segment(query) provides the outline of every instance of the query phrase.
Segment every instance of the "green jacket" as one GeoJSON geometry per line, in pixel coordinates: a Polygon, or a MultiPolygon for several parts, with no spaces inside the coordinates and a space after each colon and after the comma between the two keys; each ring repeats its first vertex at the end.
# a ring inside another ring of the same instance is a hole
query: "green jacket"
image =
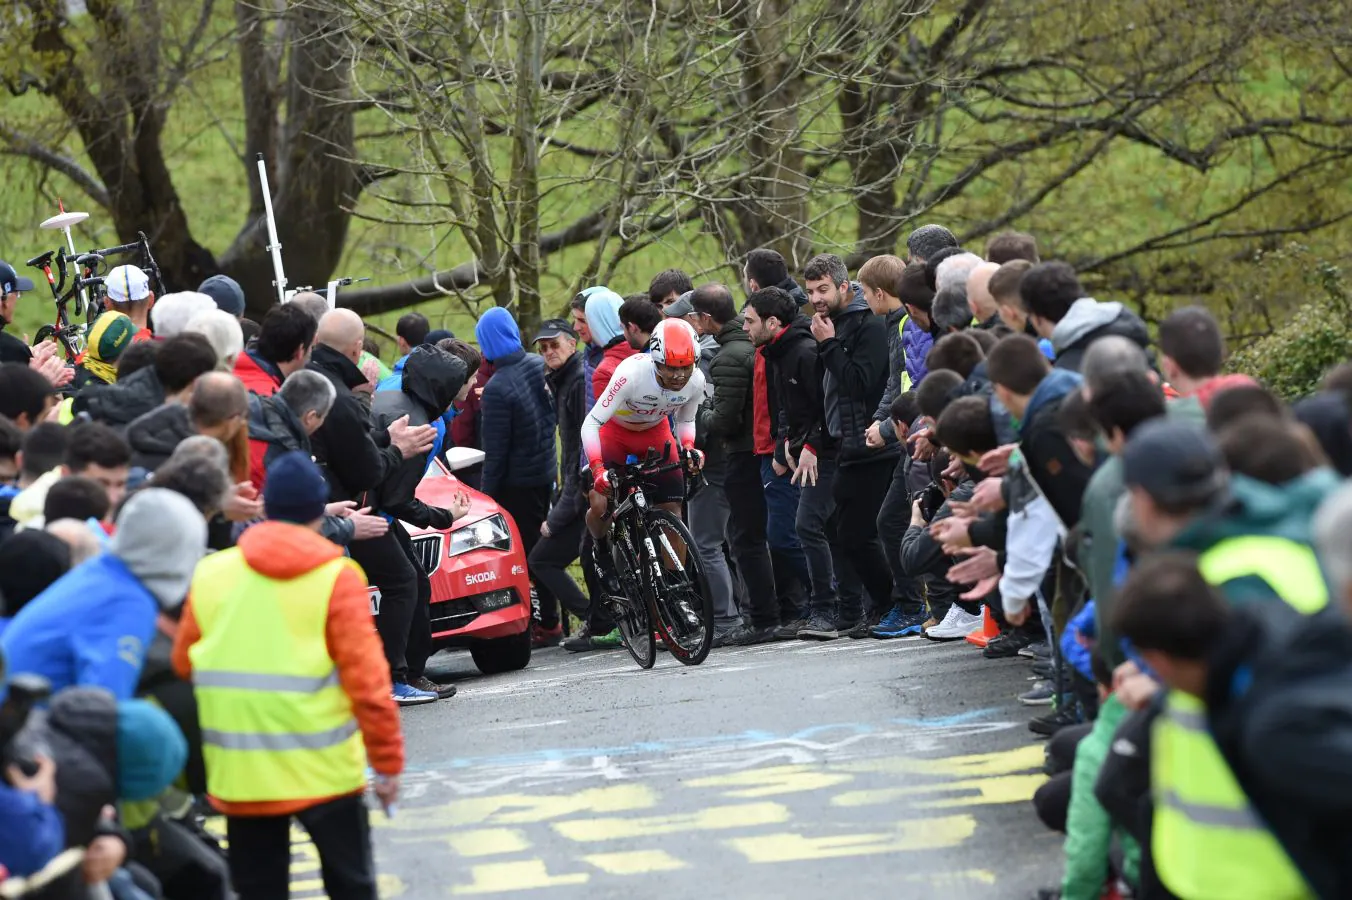
{"type": "MultiPolygon", "coordinates": [[[[1095,784],[1111,746],[1117,728],[1128,712],[1115,697],[1109,697],[1101,706],[1092,730],[1078,745],[1072,772],[1072,789],[1067,821],[1067,836],[1065,842],[1066,868],[1061,891],[1061,900],[1099,900],[1107,877],[1109,853],[1115,829],[1109,816],[1095,796],[1095,784]]],[[[1137,880],[1140,850],[1135,841],[1119,830],[1118,835],[1123,848],[1125,877],[1134,884],[1137,880]]]]}
{"type": "MultiPolygon", "coordinates": [[[[1125,659],[1116,638],[1109,627],[1115,591],[1114,577],[1119,539],[1114,524],[1116,508],[1125,491],[1121,461],[1116,457],[1111,457],[1095,471],[1086,487],[1082,502],[1077,560],[1084,573],[1090,594],[1096,601],[1096,621],[1099,647],[1109,665],[1114,668],[1125,659]]],[[[1166,407],[1167,416],[1181,420],[1205,422],[1204,413],[1196,398],[1188,397],[1172,401],[1166,407]]]]}
{"type": "Polygon", "coordinates": [[[719,349],[709,365],[709,376],[713,390],[712,399],[704,404],[699,413],[698,421],[699,429],[710,440],[718,440],[728,452],[750,452],[753,448],[753,388],[755,348],[742,326],[741,319],[735,319],[722,327],[714,337],[719,349]]]}
{"type": "MultiPolygon", "coordinates": [[[[1311,544],[1311,520],[1318,507],[1341,483],[1336,473],[1321,467],[1282,486],[1274,486],[1236,474],[1231,475],[1229,502],[1189,524],[1172,542],[1173,548],[1203,553],[1226,539],[1254,536],[1282,537],[1301,544],[1311,544]]],[[[1231,602],[1241,603],[1271,599],[1272,589],[1257,576],[1227,581],[1224,593],[1231,602]]]]}

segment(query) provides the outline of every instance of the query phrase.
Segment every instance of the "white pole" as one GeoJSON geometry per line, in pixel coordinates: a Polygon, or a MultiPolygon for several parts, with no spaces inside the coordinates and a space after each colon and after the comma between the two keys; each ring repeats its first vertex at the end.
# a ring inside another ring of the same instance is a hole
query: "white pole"
{"type": "Polygon", "coordinates": [[[279,303],[285,303],[287,299],[287,280],[284,274],[281,253],[281,246],[277,233],[265,163],[262,153],[257,155],[257,164],[268,232],[269,242],[267,249],[271,254],[279,303]]]}

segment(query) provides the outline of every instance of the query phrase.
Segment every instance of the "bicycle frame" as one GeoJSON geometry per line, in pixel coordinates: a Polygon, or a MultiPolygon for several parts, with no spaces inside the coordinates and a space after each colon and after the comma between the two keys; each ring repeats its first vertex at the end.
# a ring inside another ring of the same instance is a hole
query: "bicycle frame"
{"type": "Polygon", "coordinates": [[[138,262],[153,281],[158,295],[166,292],[161,273],[144,232],[140,232],[136,241],[79,254],[62,248],[42,254],[27,261],[28,266],[41,270],[52,292],[56,310],[55,323],[38,330],[37,343],[54,338],[62,344],[69,362],[75,362],[85,350],[84,335],[104,308],[100,290],[106,280],[99,271],[107,266],[107,257],[139,252],[138,262]],[[67,309],[71,303],[75,303],[74,316],[85,315],[84,327],[75,323],[67,309]],[[73,265],[75,274],[70,276],[73,265]],[[53,261],[57,266],[54,274],[53,261]]]}

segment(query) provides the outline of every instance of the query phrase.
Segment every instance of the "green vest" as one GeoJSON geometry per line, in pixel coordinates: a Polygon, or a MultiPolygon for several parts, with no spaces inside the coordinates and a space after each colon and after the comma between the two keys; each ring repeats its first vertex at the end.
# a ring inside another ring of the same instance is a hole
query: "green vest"
{"type": "MultiPolygon", "coordinates": [[[[1171,690],[1152,728],[1151,771],[1155,806],[1151,839],[1155,866],[1163,885],[1183,900],[1295,900],[1314,896],[1283,848],[1258,817],[1207,728],[1205,705],[1197,697],[1171,690]]],[[[1328,590],[1312,548],[1284,538],[1255,536],[1224,540],[1201,555],[1198,569],[1213,586],[1242,577],[1260,576],[1282,600],[1303,614],[1314,613],[1328,604],[1328,590]]]]}
{"type": "Polygon", "coordinates": [[[261,802],[333,797],[360,791],[365,787],[365,749],[349,699],[340,685],[337,670],[327,648],[326,631],[330,598],[338,575],[353,562],[340,557],[290,581],[271,580],[248,567],[237,548],[213,554],[198,564],[191,587],[192,610],[202,638],[189,649],[210,795],[225,802],[261,802]]]}

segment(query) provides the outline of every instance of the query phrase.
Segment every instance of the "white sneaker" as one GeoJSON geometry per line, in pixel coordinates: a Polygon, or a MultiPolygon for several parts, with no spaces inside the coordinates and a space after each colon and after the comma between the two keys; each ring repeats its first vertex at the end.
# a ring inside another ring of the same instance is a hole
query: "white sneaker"
{"type": "Polygon", "coordinates": [[[982,626],[982,617],[968,614],[955,603],[940,624],[926,631],[923,635],[930,640],[941,641],[961,640],[982,626]]]}

